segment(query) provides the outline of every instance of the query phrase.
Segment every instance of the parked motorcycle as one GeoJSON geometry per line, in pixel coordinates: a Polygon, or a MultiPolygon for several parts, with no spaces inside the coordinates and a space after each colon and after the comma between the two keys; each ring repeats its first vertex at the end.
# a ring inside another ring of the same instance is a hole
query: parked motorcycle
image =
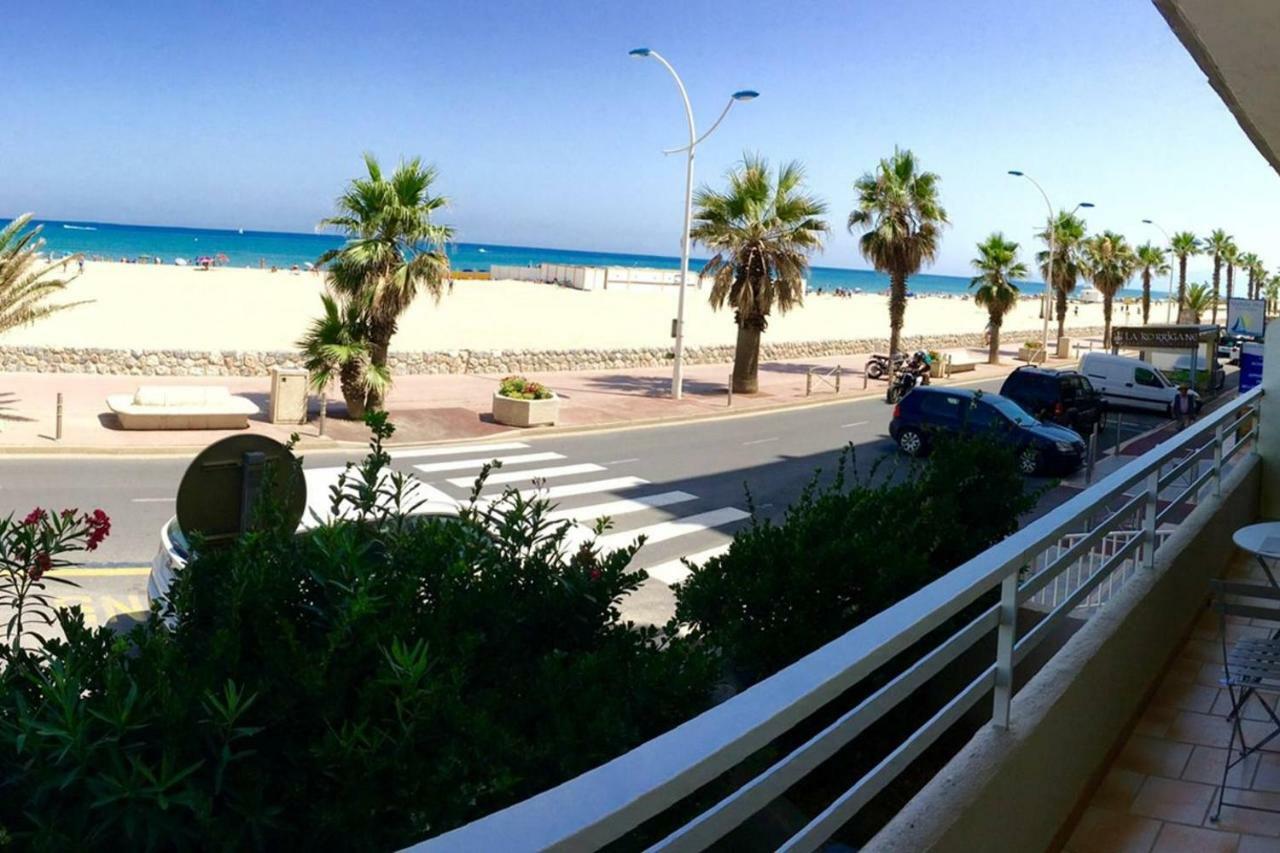
{"type": "Polygon", "coordinates": [[[906,353],[900,352],[894,356],[891,370],[889,355],[877,353],[870,356],[864,368],[868,379],[879,380],[884,378],[901,367],[907,358],[906,353]]]}
{"type": "Polygon", "coordinates": [[[895,404],[903,398],[909,392],[919,385],[929,385],[929,372],[919,372],[906,368],[901,368],[896,373],[886,393],[886,403],[895,404]]]}

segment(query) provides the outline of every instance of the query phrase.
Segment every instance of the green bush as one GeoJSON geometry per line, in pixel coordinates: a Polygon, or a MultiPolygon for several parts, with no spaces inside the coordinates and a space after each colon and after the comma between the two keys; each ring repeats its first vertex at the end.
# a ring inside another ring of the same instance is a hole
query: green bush
{"type": "Polygon", "coordinates": [[[566,527],[547,522],[548,503],[511,493],[489,510],[473,501],[459,519],[405,519],[405,481],[386,467],[381,442],[391,431],[376,414],[374,450],[363,470],[335,488],[333,505],[349,519],[297,536],[270,506],[262,509],[260,530],[223,549],[203,548],[175,581],[169,607],[124,637],[86,627],[78,610],[57,612],[66,639],[0,650],[0,829],[27,847],[50,849],[394,849],[474,819],[589,769],[694,715],[707,706],[720,669],[697,644],[670,631],[636,627],[621,620],[617,604],[646,578],[628,567],[633,548],[603,555],[587,545],[566,555],[566,527]]]}
{"type": "Polygon", "coordinates": [[[1015,531],[1018,517],[1033,507],[1037,496],[1026,492],[1012,452],[994,441],[985,438],[940,440],[928,460],[911,464],[903,477],[859,480],[850,470],[852,450],[845,452],[833,481],[822,487],[816,477],[778,523],[755,518],[737,534],[728,552],[699,565],[677,589],[677,621],[691,625],[691,635],[721,653],[745,681],[754,681],[772,673],[835,638],[1015,531]]]}
{"type": "Polygon", "coordinates": [[[554,393],[544,385],[528,380],[524,377],[511,375],[504,378],[500,381],[499,393],[503,396],[515,399],[530,400],[550,399],[554,393]]]}

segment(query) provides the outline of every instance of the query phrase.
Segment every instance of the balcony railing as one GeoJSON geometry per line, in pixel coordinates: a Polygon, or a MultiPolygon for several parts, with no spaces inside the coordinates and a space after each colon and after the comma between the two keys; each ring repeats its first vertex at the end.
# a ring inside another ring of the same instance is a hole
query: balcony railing
{"type": "Polygon", "coordinates": [[[663,812],[800,724],[984,597],[999,591],[999,602],[986,608],[770,766],[658,841],[653,849],[698,850],[718,841],[795,785],[995,631],[995,659],[789,839],[782,850],[812,850],[824,842],[985,696],[992,695],[991,725],[1008,725],[1016,665],[1067,619],[1104,605],[1103,584],[1121,582],[1126,573],[1150,569],[1167,534],[1204,493],[1219,494],[1224,472],[1257,435],[1261,389],[1254,389],[1128,464],[956,569],[786,668],[680,726],[587,773],[497,813],[417,845],[418,850],[594,849],[610,843],[663,812]],[[1031,603],[1049,612],[1028,631],[1018,632],[1017,611],[1031,603]]]}

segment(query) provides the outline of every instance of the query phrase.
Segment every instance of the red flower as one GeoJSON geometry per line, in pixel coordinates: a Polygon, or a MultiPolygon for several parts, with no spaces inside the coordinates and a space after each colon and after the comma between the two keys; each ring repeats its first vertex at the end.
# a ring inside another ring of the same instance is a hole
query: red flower
{"type": "Polygon", "coordinates": [[[28,526],[33,526],[44,520],[47,514],[45,510],[37,506],[24,518],[22,524],[28,526]]]}
{"type": "Polygon", "coordinates": [[[30,576],[33,581],[39,581],[46,572],[52,569],[52,558],[46,551],[40,551],[35,556],[35,567],[29,572],[30,576]]]}
{"type": "Polygon", "coordinates": [[[594,568],[590,571],[589,576],[591,581],[598,581],[602,578],[602,573],[599,568],[594,568]]]}
{"type": "Polygon", "coordinates": [[[78,510],[74,508],[66,508],[61,511],[60,515],[62,519],[67,520],[71,519],[77,514],[78,510]]]}
{"type": "Polygon", "coordinates": [[[88,529],[88,537],[85,550],[94,551],[102,541],[109,535],[111,528],[110,519],[102,509],[95,509],[92,514],[86,514],[84,521],[88,529]]]}

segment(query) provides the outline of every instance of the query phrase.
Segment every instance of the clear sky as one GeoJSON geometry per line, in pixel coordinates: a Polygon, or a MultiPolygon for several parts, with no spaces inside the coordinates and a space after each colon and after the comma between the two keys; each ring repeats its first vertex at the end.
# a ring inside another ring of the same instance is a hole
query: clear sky
{"type": "Polygon", "coordinates": [[[865,267],[845,226],[854,179],[899,145],[913,149],[937,173],[951,220],[934,273],[967,274],[974,243],[995,229],[1025,243],[1044,217],[1043,202],[1030,184],[1005,175],[1013,167],[1037,177],[1059,207],[1092,200],[1089,226],[1119,230],[1136,242],[1161,237],[1139,220],[1153,217],[1169,230],[1224,228],[1274,268],[1280,261],[1272,236],[1280,209],[1280,179],[1257,153],[1148,0],[895,0],[737,0],[732,4],[694,0],[561,0],[557,2],[456,2],[293,0],[223,3],[183,0],[48,0],[7,8],[0,43],[7,91],[0,145],[0,216],[34,209],[41,218],[307,231],[323,216],[367,149],[388,160],[419,154],[441,169],[440,189],[454,201],[446,216],[464,241],[677,255],[685,162],[659,150],[684,142],[684,118],[673,83],[656,62],[628,59],[627,49],[644,44],[662,52],[682,72],[703,127],[735,88],[756,88],[762,97],[737,108],[699,152],[697,180],[715,182],[745,149],[806,163],[813,190],[828,201],[833,229],[821,265],[865,267]]]}

